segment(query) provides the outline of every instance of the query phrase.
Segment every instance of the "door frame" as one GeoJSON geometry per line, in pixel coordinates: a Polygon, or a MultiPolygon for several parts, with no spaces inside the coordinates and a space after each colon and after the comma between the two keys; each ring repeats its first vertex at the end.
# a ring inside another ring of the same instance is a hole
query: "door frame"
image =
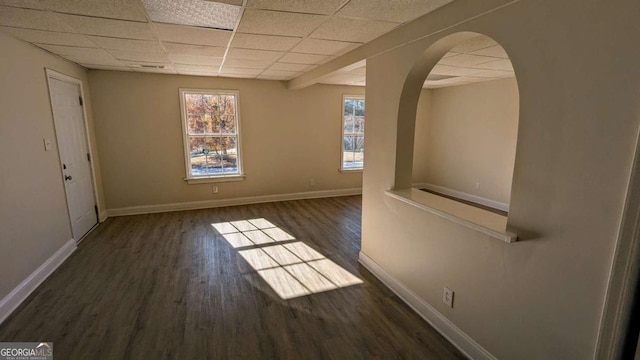
{"type": "MultiPolygon", "coordinates": [[[[94,156],[93,147],[90,134],[86,106],[86,99],[82,80],[45,67],[45,71],[49,96],[52,119],[54,127],[54,132],[56,139],[56,146],[60,168],[61,178],[64,176],[63,171],[63,164],[60,152],[58,133],[55,124],[55,116],[53,108],[53,101],[50,81],[53,79],[78,85],[83,102],[82,109],[86,143],[91,161],[89,161],[92,185],[93,189],[93,197],[96,208],[97,206],[96,224],[102,223],[101,214],[102,210],[99,202],[98,189],[94,164],[96,157],[94,156]]],[[[69,206],[66,187],[62,186],[65,192],[65,202],[67,206],[67,212],[71,228],[71,216],[69,212],[69,206]]],[[[74,239],[77,243],[82,239],[74,239]]]]}

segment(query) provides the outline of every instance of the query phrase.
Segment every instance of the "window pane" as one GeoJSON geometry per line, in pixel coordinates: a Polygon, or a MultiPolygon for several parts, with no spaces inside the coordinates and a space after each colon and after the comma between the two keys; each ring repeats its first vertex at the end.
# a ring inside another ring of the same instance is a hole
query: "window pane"
{"type": "Polygon", "coordinates": [[[204,134],[206,125],[206,122],[201,115],[187,115],[188,117],[188,134],[204,134]]]}
{"type": "Polygon", "coordinates": [[[345,99],[344,102],[344,116],[346,116],[353,115],[354,109],[354,101],[349,99],[345,99]]]}
{"type": "Polygon", "coordinates": [[[354,131],[354,118],[350,116],[346,116],[344,119],[344,133],[350,133],[354,131]]]}
{"type": "Polygon", "coordinates": [[[357,133],[364,133],[365,119],[365,118],[361,116],[357,116],[354,120],[354,129],[353,131],[357,133]]]}
{"type": "Polygon", "coordinates": [[[233,116],[223,115],[222,117],[221,115],[218,124],[219,132],[225,134],[235,134],[236,132],[236,125],[235,116],[233,116]]]}
{"type": "Polygon", "coordinates": [[[235,108],[235,97],[232,95],[222,95],[224,96],[220,96],[221,106],[221,113],[226,114],[230,114],[232,115],[236,113],[235,108]]]}
{"type": "Polygon", "coordinates": [[[190,150],[191,174],[194,176],[208,175],[216,172],[216,168],[220,168],[220,162],[216,160],[214,138],[205,137],[193,137],[189,139],[190,143],[190,150]]]}
{"type": "Polygon", "coordinates": [[[355,111],[355,115],[358,116],[364,116],[365,114],[365,104],[364,100],[356,100],[354,101],[355,111]]]}
{"type": "Polygon", "coordinates": [[[224,173],[238,173],[237,162],[237,158],[238,152],[237,145],[237,141],[236,137],[220,137],[221,151],[221,157],[222,163],[224,167],[224,173]]]}
{"type": "Polygon", "coordinates": [[[189,115],[201,115],[203,112],[203,108],[202,95],[198,94],[185,94],[185,101],[186,113],[189,115]]]}

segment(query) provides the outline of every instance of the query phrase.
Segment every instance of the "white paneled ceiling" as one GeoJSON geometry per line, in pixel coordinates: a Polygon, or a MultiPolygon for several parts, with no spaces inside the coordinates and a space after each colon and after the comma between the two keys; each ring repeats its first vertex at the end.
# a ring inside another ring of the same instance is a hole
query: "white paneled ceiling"
{"type": "MultiPolygon", "coordinates": [[[[88,68],[113,70],[285,80],[293,78],[382,35],[403,24],[447,4],[452,0],[147,0],[0,0],[0,30],[88,68]]],[[[489,38],[477,38],[452,51],[438,69],[445,78],[429,86],[449,85],[512,76],[513,70],[504,50],[489,38]]],[[[364,61],[360,67],[353,66],[327,76],[326,83],[364,85],[364,61]]]]}
{"type": "MultiPolygon", "coordinates": [[[[480,35],[458,45],[445,55],[431,71],[424,84],[424,88],[438,88],[501,79],[515,76],[511,62],[505,50],[493,40],[488,37],[480,35]]],[[[366,81],[365,73],[367,65],[363,62],[359,64],[355,64],[334,73],[322,80],[326,83],[350,85],[364,85],[366,81]]]]}

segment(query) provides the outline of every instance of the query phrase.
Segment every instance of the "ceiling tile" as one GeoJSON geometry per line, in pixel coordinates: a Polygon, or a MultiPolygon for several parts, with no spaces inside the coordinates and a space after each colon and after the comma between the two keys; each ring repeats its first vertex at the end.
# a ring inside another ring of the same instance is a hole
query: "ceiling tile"
{"type": "Polygon", "coordinates": [[[143,9],[138,1],[124,0],[43,0],[49,9],[56,12],[70,14],[83,15],[100,18],[108,18],[133,21],[148,22],[143,9]]]}
{"type": "Polygon", "coordinates": [[[0,5],[15,7],[34,9],[39,9],[43,10],[46,9],[46,4],[42,2],[44,1],[38,0],[0,0],[0,5]]]}
{"type": "Polygon", "coordinates": [[[333,16],[310,35],[311,38],[355,42],[367,42],[374,39],[394,28],[399,24],[374,20],[362,20],[333,16]]]}
{"type": "Polygon", "coordinates": [[[462,76],[474,74],[482,70],[472,68],[468,68],[456,66],[444,65],[438,63],[432,70],[430,74],[442,75],[455,76],[462,76]]]}
{"type": "Polygon", "coordinates": [[[0,27],[0,31],[6,32],[25,41],[35,43],[55,45],[62,45],[82,47],[95,47],[95,45],[84,36],[79,34],[55,32],[49,31],[27,29],[7,27],[0,27]]]}
{"type": "Polygon", "coordinates": [[[300,42],[301,38],[252,34],[248,34],[236,33],[232,42],[231,47],[236,48],[255,49],[262,50],[283,51],[287,51],[294,47],[298,43],[300,42]]]}
{"type": "Polygon", "coordinates": [[[477,70],[477,72],[472,75],[472,77],[491,78],[499,78],[512,77],[516,75],[513,72],[496,70],[477,70]]]}
{"type": "Polygon", "coordinates": [[[286,71],[269,69],[264,71],[261,75],[262,76],[278,77],[280,79],[289,79],[298,75],[302,73],[300,72],[286,71]]]}
{"type": "Polygon", "coordinates": [[[222,65],[222,57],[221,57],[190,55],[172,54],[167,55],[171,61],[175,64],[201,65],[218,66],[222,65]]]}
{"type": "Polygon", "coordinates": [[[95,52],[86,52],[74,55],[66,55],[62,56],[74,62],[80,64],[88,64],[108,66],[114,66],[121,67],[125,64],[117,60],[103,50],[95,49],[95,52]]]}
{"type": "Polygon", "coordinates": [[[131,68],[133,71],[138,72],[149,73],[170,74],[177,74],[177,71],[174,69],[158,69],[141,67],[137,67],[135,68],[131,68]]]}
{"type": "Polygon", "coordinates": [[[148,23],[143,23],[91,17],[59,14],[58,16],[67,24],[78,32],[84,34],[110,37],[136,39],[155,40],[155,37],[148,23]]]}
{"type": "Polygon", "coordinates": [[[93,36],[87,36],[87,38],[100,47],[104,49],[135,51],[142,51],[152,53],[164,53],[164,50],[159,41],[114,38],[93,36]]]}
{"type": "Polygon", "coordinates": [[[495,58],[474,55],[464,54],[460,54],[450,57],[441,59],[438,64],[456,66],[462,67],[478,65],[492,61],[495,61],[495,58]]]}
{"type": "Polygon", "coordinates": [[[251,60],[235,59],[225,59],[225,65],[234,68],[243,68],[260,69],[264,69],[268,67],[274,62],[272,61],[251,60]]]}
{"type": "Polygon", "coordinates": [[[271,61],[275,61],[282,57],[286,53],[282,52],[248,49],[230,48],[226,58],[234,59],[255,60],[271,61]]]}
{"type": "Polygon", "coordinates": [[[326,40],[306,38],[291,50],[294,52],[310,54],[331,55],[339,55],[355,48],[361,45],[360,43],[345,42],[326,40]]]}
{"type": "Polygon", "coordinates": [[[406,0],[400,1],[378,0],[351,0],[348,4],[338,11],[337,15],[368,19],[389,21],[399,23],[403,23],[428,13],[454,0],[406,0]]]}
{"type": "Polygon", "coordinates": [[[50,12],[37,10],[26,9],[11,7],[0,6],[0,25],[22,28],[43,30],[59,32],[72,32],[72,29],[65,25],[56,14],[50,12]]]}
{"type": "Polygon", "coordinates": [[[305,71],[309,70],[315,66],[309,65],[299,64],[283,63],[277,62],[270,66],[269,69],[272,70],[294,71],[296,72],[305,71]]]}
{"type": "Polygon", "coordinates": [[[502,46],[498,45],[494,45],[494,46],[489,47],[471,52],[471,54],[476,55],[488,56],[500,58],[504,59],[508,59],[509,57],[508,55],[502,46]]]}
{"type": "Polygon", "coordinates": [[[203,0],[206,1],[214,1],[220,3],[225,3],[225,4],[241,6],[243,4],[243,0],[203,0]]]}
{"type": "Polygon", "coordinates": [[[132,71],[132,69],[128,67],[124,66],[109,66],[90,64],[79,64],[82,66],[88,69],[100,70],[119,71],[132,71]]]}
{"type": "Polygon", "coordinates": [[[290,52],[283,56],[279,61],[284,63],[307,64],[321,64],[331,59],[331,56],[322,55],[306,54],[302,54],[290,52]]]}
{"type": "Polygon", "coordinates": [[[163,53],[153,53],[141,51],[119,50],[105,50],[117,59],[126,61],[135,62],[143,62],[166,63],[170,62],[167,55],[163,53]]]}
{"type": "Polygon", "coordinates": [[[173,54],[186,55],[209,56],[220,57],[224,56],[225,48],[223,47],[206,46],[198,45],[181,44],[177,43],[163,42],[164,46],[168,53],[173,54]]]}
{"type": "Polygon", "coordinates": [[[204,71],[184,70],[179,70],[176,72],[180,75],[198,76],[217,77],[218,77],[218,72],[216,71],[214,72],[204,71]]]}
{"type": "Polygon", "coordinates": [[[363,76],[366,76],[366,66],[362,67],[360,67],[347,72],[347,74],[363,76]]]}
{"type": "Polygon", "coordinates": [[[257,78],[255,77],[257,76],[252,74],[232,73],[221,73],[220,75],[221,77],[234,78],[253,79],[257,78]]]}
{"type": "Polygon", "coordinates": [[[264,75],[264,73],[260,75],[255,78],[262,80],[281,81],[289,80],[293,77],[280,76],[274,75],[264,75]]]}
{"type": "Polygon", "coordinates": [[[478,50],[493,46],[497,44],[494,40],[484,35],[479,36],[475,37],[464,42],[458,45],[452,49],[453,52],[464,53],[472,52],[478,50]]]}
{"type": "Polygon", "coordinates": [[[195,65],[179,64],[175,64],[174,66],[177,71],[180,72],[188,72],[186,71],[195,72],[200,72],[215,73],[217,74],[219,67],[220,66],[215,66],[195,65]]]}
{"type": "Polygon", "coordinates": [[[164,41],[186,44],[198,45],[217,46],[226,47],[233,32],[222,30],[198,28],[178,25],[153,23],[159,38],[164,41]]]}
{"type": "Polygon", "coordinates": [[[326,16],[306,14],[282,12],[251,9],[246,9],[243,16],[237,31],[243,33],[250,33],[270,35],[293,36],[306,36],[314,30],[327,18],[326,16]]]}
{"type": "Polygon", "coordinates": [[[34,44],[39,47],[55,54],[62,55],[71,55],[75,56],[89,54],[103,53],[104,51],[100,49],[96,48],[91,48],[77,47],[57,45],[34,44]]]}
{"type": "Polygon", "coordinates": [[[500,60],[497,60],[480,64],[473,66],[475,68],[489,70],[496,70],[509,71],[513,72],[514,70],[511,61],[508,59],[504,59],[500,60]]]}
{"type": "Polygon", "coordinates": [[[299,13],[318,14],[331,15],[341,7],[345,2],[345,0],[324,0],[320,1],[316,0],[248,0],[247,8],[251,8],[299,13]]]}
{"type": "Polygon", "coordinates": [[[185,25],[209,28],[233,30],[241,13],[242,7],[210,1],[188,0],[142,0],[145,9],[151,20],[155,22],[185,25]]]}
{"type": "Polygon", "coordinates": [[[226,64],[222,67],[221,74],[222,75],[234,74],[239,75],[256,76],[262,72],[262,69],[237,68],[233,67],[229,67],[228,68],[226,64]]]}

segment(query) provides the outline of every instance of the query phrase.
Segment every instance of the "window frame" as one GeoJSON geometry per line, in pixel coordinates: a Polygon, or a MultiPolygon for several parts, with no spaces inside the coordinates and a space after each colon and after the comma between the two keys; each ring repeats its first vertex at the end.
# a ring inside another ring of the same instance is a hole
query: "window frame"
{"type": "MultiPolygon", "coordinates": [[[[365,130],[366,128],[366,102],[365,95],[357,94],[343,94],[342,98],[341,113],[340,119],[341,125],[341,136],[340,141],[341,145],[340,152],[340,166],[339,171],[346,173],[358,172],[362,172],[364,168],[364,159],[363,162],[363,167],[344,168],[344,156],[345,150],[344,146],[345,128],[345,104],[346,100],[361,100],[365,101],[365,130]]],[[[360,134],[364,139],[366,136],[364,131],[360,134]]],[[[352,133],[352,136],[360,136],[355,134],[357,133],[352,133]]]]}
{"type": "Polygon", "coordinates": [[[239,181],[243,180],[245,177],[242,158],[241,123],[239,91],[226,89],[205,89],[179,88],[181,119],[182,128],[183,148],[185,164],[185,176],[184,180],[191,184],[218,182],[239,181]],[[235,112],[236,130],[235,135],[225,134],[228,136],[236,136],[237,159],[237,172],[228,174],[214,175],[193,176],[191,172],[190,147],[188,129],[185,99],[185,94],[222,95],[233,95],[235,99],[235,112]]]}

